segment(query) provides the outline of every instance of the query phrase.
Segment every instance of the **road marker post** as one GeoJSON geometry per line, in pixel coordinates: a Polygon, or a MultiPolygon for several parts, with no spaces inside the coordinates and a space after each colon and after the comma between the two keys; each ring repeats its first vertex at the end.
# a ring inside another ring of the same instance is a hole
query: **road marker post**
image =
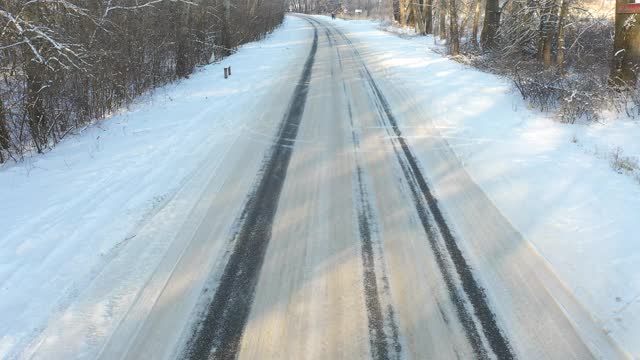
{"type": "Polygon", "coordinates": [[[632,1],[628,3],[622,3],[617,5],[617,13],[622,14],[635,14],[640,13],[640,2],[634,2],[632,1]]]}

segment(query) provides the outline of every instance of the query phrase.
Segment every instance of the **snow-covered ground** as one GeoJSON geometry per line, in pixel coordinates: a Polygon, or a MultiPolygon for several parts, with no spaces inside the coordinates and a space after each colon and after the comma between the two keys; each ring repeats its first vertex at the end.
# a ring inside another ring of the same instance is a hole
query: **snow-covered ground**
{"type": "MultiPolygon", "coordinates": [[[[186,80],[163,88],[140,100],[138,104],[65,140],[52,151],[0,169],[0,358],[28,357],[38,347],[83,351],[77,357],[95,355],[131,306],[167,251],[204,187],[239,134],[255,131],[252,121],[260,115],[259,100],[270,94],[280,80],[272,74],[295,73],[290,64],[308,52],[309,26],[302,20],[288,17],[284,26],[264,41],[248,45],[221,64],[209,65],[186,80]],[[232,64],[234,76],[223,81],[222,67],[232,64]]],[[[640,244],[637,228],[640,218],[640,185],[631,175],[615,173],[610,164],[611,152],[620,147],[625,156],[640,157],[640,123],[621,119],[591,126],[558,124],[548,115],[529,110],[504,79],[466,67],[428,50],[434,38],[400,38],[378,29],[378,24],[370,21],[334,21],[368,52],[369,66],[385,89],[401,89],[391,97],[395,111],[401,113],[403,104],[421,104],[473,178],[508,219],[537,248],[563,282],[611,335],[635,357],[640,357],[640,244]]],[[[416,153],[420,156],[420,133],[411,131],[425,119],[412,118],[401,124],[416,153]]]]}
{"type": "Polygon", "coordinates": [[[0,171],[0,358],[28,357],[37,347],[59,344],[75,351],[75,356],[92,356],[112,332],[166,252],[181,224],[185,222],[202,189],[238,134],[254,131],[251,122],[260,117],[259,101],[275,88],[274,84],[285,78],[272,75],[287,73],[294,59],[308,51],[308,24],[297,18],[287,18],[284,25],[263,41],[246,45],[222,63],[206,66],[187,79],[160,89],[139,100],[137,104],[68,138],[47,154],[30,156],[23,164],[5,164],[0,171]],[[223,80],[223,67],[232,65],[233,77],[223,80]]]}
{"type": "MultiPolygon", "coordinates": [[[[612,154],[620,149],[622,155],[634,159],[640,158],[640,121],[609,116],[607,122],[588,125],[568,125],[554,121],[552,115],[530,110],[525,102],[513,90],[509,80],[462,65],[430,50],[434,43],[433,37],[407,37],[412,31],[400,31],[401,37],[391,34],[386,25],[370,21],[335,21],[351,39],[366,49],[369,65],[389,91],[393,88],[397,95],[392,104],[396,112],[401,111],[403,104],[419,104],[463,163],[467,171],[514,226],[541,253],[564,284],[612,337],[634,357],[640,358],[640,236],[637,229],[640,224],[640,183],[633,173],[616,173],[611,164],[612,154]]],[[[418,154],[420,150],[419,134],[411,131],[423,123],[425,119],[404,119],[403,130],[418,154]]]]}

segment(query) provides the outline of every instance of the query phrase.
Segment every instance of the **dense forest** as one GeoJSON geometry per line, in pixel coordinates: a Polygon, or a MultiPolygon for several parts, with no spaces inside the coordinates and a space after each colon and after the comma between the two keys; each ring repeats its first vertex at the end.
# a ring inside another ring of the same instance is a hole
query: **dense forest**
{"type": "Polygon", "coordinates": [[[640,3],[629,0],[560,0],[301,0],[290,0],[290,7],[296,11],[312,13],[335,12],[349,18],[356,16],[386,18],[401,26],[412,27],[419,34],[433,34],[435,39],[445,42],[448,53],[458,60],[491,72],[505,75],[511,78],[520,94],[541,110],[557,110],[560,120],[571,123],[579,119],[598,120],[601,109],[614,109],[634,117],[639,117],[640,93],[637,88],[640,65],[640,3]],[[355,15],[356,8],[362,11],[355,15]]]}
{"type": "Polygon", "coordinates": [[[67,134],[90,121],[101,118],[148,90],[173,80],[189,76],[197,66],[211,62],[228,55],[241,44],[261,38],[281,23],[284,15],[285,3],[278,0],[249,0],[241,1],[221,0],[0,0],[0,163],[10,158],[17,158],[30,151],[42,152],[54,145],[67,134]]]}

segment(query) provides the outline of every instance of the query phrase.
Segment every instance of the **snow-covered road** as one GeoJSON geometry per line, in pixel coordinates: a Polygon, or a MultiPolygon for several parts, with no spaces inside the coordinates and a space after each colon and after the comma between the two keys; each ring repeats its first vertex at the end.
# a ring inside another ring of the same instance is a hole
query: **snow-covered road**
{"type": "MultiPolygon", "coordinates": [[[[433,134],[429,164],[423,164],[413,155],[411,140],[403,137],[386,93],[368,69],[366,56],[339,28],[321,19],[305,17],[311,45],[305,60],[294,73],[302,72],[290,91],[280,90],[287,108],[268,106],[267,117],[273,117],[274,133],[272,144],[264,151],[244,151],[250,144],[239,146],[237,152],[246,154],[223,172],[234,181],[228,185],[248,190],[236,192],[221,189],[230,202],[213,200],[208,215],[197,228],[195,235],[142,324],[138,314],[130,320],[137,330],[117,333],[102,353],[102,357],[153,358],[178,354],[190,359],[240,359],[466,358],[614,358],[620,355],[604,333],[592,324],[581,308],[567,300],[561,305],[550,291],[551,277],[534,251],[464,172],[444,142],[433,134]],[[438,184],[448,190],[449,213],[443,212],[430,187],[429,173],[446,172],[446,179],[438,184]],[[204,283],[207,288],[188,326],[181,326],[197,298],[192,293],[204,283]],[[211,259],[227,241],[229,249],[212,267],[211,259]],[[177,339],[184,341],[179,350],[169,345],[177,339]],[[260,171],[252,171],[259,161],[260,171]],[[202,278],[212,268],[209,279],[202,278]]],[[[417,110],[408,116],[422,116],[417,110]]]]}
{"type": "MultiPolygon", "coordinates": [[[[208,134],[200,126],[176,135],[171,127],[166,131],[177,138],[171,166],[189,159],[184,168],[199,167],[195,173],[176,171],[176,179],[165,187],[173,190],[127,231],[116,234],[106,259],[94,261],[92,271],[59,291],[51,305],[54,309],[25,325],[42,327],[0,340],[0,357],[138,359],[186,358],[191,359],[453,359],[458,358],[613,359],[626,357],[537,252],[511,224],[475,182],[426,115],[423,105],[409,100],[401,86],[371,68],[372,52],[340,24],[323,17],[289,16],[281,33],[263,44],[263,66],[251,76],[235,63],[231,81],[251,82],[234,88],[255,93],[240,103],[231,101],[224,115],[211,113],[222,105],[199,111],[188,118],[227,117],[231,124],[212,124],[208,134]],[[420,140],[404,135],[402,124],[424,117],[421,126],[410,129],[420,140]],[[191,140],[195,150],[184,154],[184,139],[191,140]]],[[[185,92],[183,111],[194,105],[188,98],[217,97],[220,105],[238,93],[211,94],[204,77],[201,93],[185,92]]],[[[6,274],[10,280],[30,271],[19,268],[6,274]]],[[[74,267],[70,265],[56,274],[72,278],[74,267]]],[[[140,169],[141,180],[156,178],[144,167],[140,169]]],[[[170,178],[173,174],[167,166],[155,170],[170,178]]],[[[130,197],[145,186],[130,184],[130,197]]],[[[243,64],[249,67],[254,56],[248,52],[243,64]]],[[[67,246],[83,248],[78,237],[67,246]]],[[[52,214],[43,214],[42,221],[50,221],[52,214]]],[[[234,57],[242,62],[242,51],[234,57]]]]}

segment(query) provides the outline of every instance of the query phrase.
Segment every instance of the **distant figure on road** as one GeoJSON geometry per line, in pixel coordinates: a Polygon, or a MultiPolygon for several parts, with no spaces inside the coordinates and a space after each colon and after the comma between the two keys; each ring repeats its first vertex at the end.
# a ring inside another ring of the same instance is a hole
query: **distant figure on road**
{"type": "Polygon", "coordinates": [[[332,12],[331,15],[332,19],[335,20],[336,16],[334,12],[332,12]]]}

